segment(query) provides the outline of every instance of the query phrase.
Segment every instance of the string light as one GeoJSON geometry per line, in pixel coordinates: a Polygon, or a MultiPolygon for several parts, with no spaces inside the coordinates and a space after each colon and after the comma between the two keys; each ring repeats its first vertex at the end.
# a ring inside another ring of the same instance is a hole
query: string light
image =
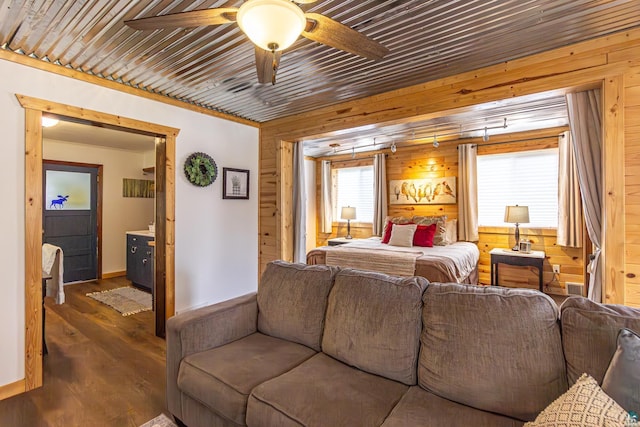
{"type": "Polygon", "coordinates": [[[434,148],[438,148],[440,144],[439,143],[437,139],[437,135],[435,134],[434,133],[433,142],[433,146],[434,148]]]}

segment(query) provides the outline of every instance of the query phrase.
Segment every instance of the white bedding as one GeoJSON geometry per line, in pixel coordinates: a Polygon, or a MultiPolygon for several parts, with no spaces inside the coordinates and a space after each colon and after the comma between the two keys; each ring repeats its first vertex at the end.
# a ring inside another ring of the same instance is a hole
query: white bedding
{"type": "Polygon", "coordinates": [[[457,282],[460,283],[472,273],[478,264],[479,256],[479,250],[476,244],[469,242],[457,242],[445,246],[423,247],[418,246],[408,247],[399,247],[381,243],[381,237],[372,237],[367,239],[359,239],[352,242],[335,247],[327,247],[322,249],[329,250],[336,248],[346,249],[351,248],[365,249],[374,251],[401,252],[412,254],[420,253],[417,261],[434,262],[445,263],[452,276],[455,276],[457,282]]]}

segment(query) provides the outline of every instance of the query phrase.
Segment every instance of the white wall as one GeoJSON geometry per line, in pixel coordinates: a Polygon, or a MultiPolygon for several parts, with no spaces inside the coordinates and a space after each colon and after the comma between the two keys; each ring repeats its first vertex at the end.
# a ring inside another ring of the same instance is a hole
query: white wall
{"type": "Polygon", "coordinates": [[[0,301],[0,387],[24,378],[24,244],[24,111],[15,97],[16,93],[130,118],[156,123],[181,129],[177,139],[175,184],[176,188],[176,310],[181,311],[257,290],[258,268],[258,129],[79,81],[0,60],[0,127],[3,132],[0,160],[0,180],[3,184],[3,206],[0,210],[0,234],[4,237],[0,249],[0,269],[2,273],[2,297],[0,301]],[[221,200],[221,177],[209,187],[201,188],[190,185],[182,172],[182,166],[187,156],[194,151],[204,151],[214,158],[221,170],[222,166],[250,169],[250,200],[221,200]]]}
{"type": "MultiPolygon", "coordinates": [[[[126,231],[146,230],[149,223],[154,221],[155,215],[155,200],[151,198],[134,198],[122,196],[123,178],[154,180],[154,175],[144,175],[142,169],[145,164],[146,154],[142,152],[110,148],[92,145],[45,139],[43,143],[43,159],[56,160],[103,165],[103,191],[102,264],[102,273],[126,271],[126,231]]],[[[152,137],[149,144],[154,144],[152,137]]]]}

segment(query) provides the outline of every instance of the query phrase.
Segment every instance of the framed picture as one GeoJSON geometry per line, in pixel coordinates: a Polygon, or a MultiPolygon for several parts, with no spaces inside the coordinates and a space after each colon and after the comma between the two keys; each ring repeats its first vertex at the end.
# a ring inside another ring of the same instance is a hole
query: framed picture
{"type": "Polygon", "coordinates": [[[229,168],[223,168],[223,199],[249,199],[249,170],[229,168]]]}
{"type": "Polygon", "coordinates": [[[456,188],[456,177],[444,177],[440,178],[417,179],[399,180],[389,180],[389,204],[394,205],[398,205],[417,204],[421,205],[428,204],[455,204],[457,199],[456,188]]]}

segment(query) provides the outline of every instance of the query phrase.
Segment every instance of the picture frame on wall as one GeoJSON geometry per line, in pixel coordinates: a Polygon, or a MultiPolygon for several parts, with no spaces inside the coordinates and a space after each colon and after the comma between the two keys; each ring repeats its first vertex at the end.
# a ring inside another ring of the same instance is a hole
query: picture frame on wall
{"type": "Polygon", "coordinates": [[[455,204],[457,200],[456,185],[456,177],[441,177],[439,178],[392,180],[389,181],[389,204],[394,205],[407,205],[412,204],[416,205],[437,204],[455,204]]]}
{"type": "Polygon", "coordinates": [[[250,171],[244,169],[226,168],[223,168],[223,190],[222,195],[223,199],[249,199],[249,183],[250,171]]]}

